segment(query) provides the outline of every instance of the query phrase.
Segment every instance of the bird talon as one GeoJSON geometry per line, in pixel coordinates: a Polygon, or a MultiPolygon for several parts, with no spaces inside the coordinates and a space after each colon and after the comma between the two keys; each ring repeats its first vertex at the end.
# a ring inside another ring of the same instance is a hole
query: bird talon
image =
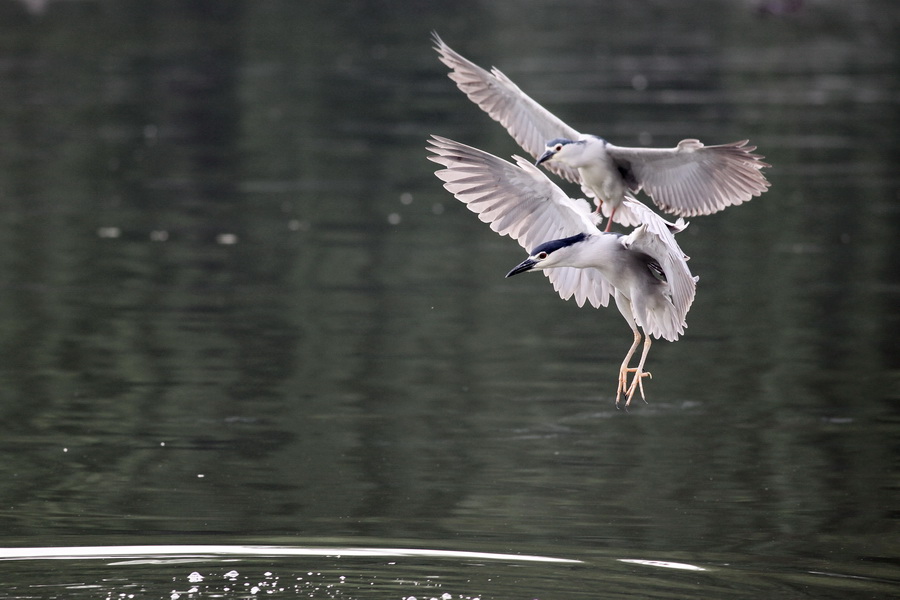
{"type": "MultiPolygon", "coordinates": [[[[636,373],[635,374],[626,394],[626,400],[625,407],[627,409],[636,391],[640,390],[641,398],[648,405],[643,388],[643,378],[647,377],[652,379],[652,375],[650,372],[642,371],[637,368],[629,368],[624,371],[636,373]]],[[[618,395],[617,397],[617,406],[618,404],[618,395]]]]}

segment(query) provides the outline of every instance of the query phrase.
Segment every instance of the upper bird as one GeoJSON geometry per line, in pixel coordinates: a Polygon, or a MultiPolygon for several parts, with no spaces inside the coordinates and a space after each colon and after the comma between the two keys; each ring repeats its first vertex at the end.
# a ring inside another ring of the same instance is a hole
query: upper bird
{"type": "Polygon", "coordinates": [[[595,307],[607,306],[610,294],[634,333],[634,340],[620,368],[616,401],[617,407],[624,392],[627,407],[638,389],[644,397],[643,378],[651,375],[643,370],[652,336],[674,341],[684,332],[686,315],[694,299],[696,283],[686,264],[686,257],[672,235],[687,226],[681,218],[676,225],[666,222],[641,203],[629,198],[623,202],[638,215],[643,223],[628,235],[601,232],[596,225],[588,202],[570,198],[530,161],[517,156],[515,165],[478,149],[433,135],[429,142],[430,160],[443,166],[435,175],[445,182],[444,187],[500,235],[509,235],[530,252],[529,258],[510,271],[507,277],[530,270],[543,270],[563,299],[574,296],[579,307],[588,301],[595,307]],[[637,367],[630,369],[629,364],[642,338],[639,328],[644,331],[644,347],[637,367]],[[628,373],[633,373],[632,382],[628,383],[628,373]]]}
{"type": "Polygon", "coordinates": [[[641,217],[623,202],[625,197],[642,189],[663,211],[680,216],[712,214],[732,205],[740,204],[765,192],[770,185],[760,170],[768,166],[745,140],[722,145],[706,146],[696,139],[684,139],[674,148],[636,148],[616,146],[599,137],[580,133],[566,124],[527,95],[496,67],[489,72],[452,50],[437,34],[433,32],[433,40],[441,61],[451,69],[449,76],[465,94],[492,118],[502,124],[523,149],[558,175],[577,184],[596,199],[598,211],[608,216],[607,232],[613,220],[624,225],[638,225],[641,217]]]}

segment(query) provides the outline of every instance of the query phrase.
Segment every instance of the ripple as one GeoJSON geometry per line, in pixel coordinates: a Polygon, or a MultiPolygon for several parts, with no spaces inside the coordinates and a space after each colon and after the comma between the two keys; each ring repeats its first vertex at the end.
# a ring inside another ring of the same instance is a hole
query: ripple
{"type": "Polygon", "coordinates": [[[269,557],[290,556],[354,557],[416,557],[489,560],[498,561],[579,564],[579,560],[533,555],[444,550],[401,548],[317,547],[220,545],[141,545],[137,546],[92,546],[56,547],[0,548],[0,560],[100,559],[123,558],[222,556],[265,556],[269,557]]]}
{"type": "Polygon", "coordinates": [[[685,563],[654,560],[632,559],[617,559],[621,562],[663,568],[682,570],[699,571],[705,571],[705,568],[685,563]]]}

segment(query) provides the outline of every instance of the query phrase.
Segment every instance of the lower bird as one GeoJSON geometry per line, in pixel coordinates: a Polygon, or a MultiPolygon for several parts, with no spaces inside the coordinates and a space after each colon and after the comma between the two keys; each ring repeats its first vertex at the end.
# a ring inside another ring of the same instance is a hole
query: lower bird
{"type": "Polygon", "coordinates": [[[435,175],[444,182],[444,187],[499,234],[512,237],[529,252],[529,257],[509,272],[508,277],[527,271],[542,270],[565,301],[574,296],[579,307],[588,302],[596,308],[608,305],[610,295],[633,332],[633,341],[619,370],[616,405],[624,398],[626,408],[638,390],[644,400],[643,378],[652,376],[644,368],[652,337],[674,341],[684,333],[686,316],[695,296],[697,278],[691,275],[685,255],[673,236],[688,225],[681,219],[671,224],[631,197],[622,202],[639,216],[642,224],[627,235],[601,232],[588,201],[569,197],[529,160],[516,156],[514,164],[472,147],[438,136],[429,139],[429,160],[444,166],[435,175]],[[644,346],[636,368],[629,365],[643,337],[644,346]]]}
{"type": "Polygon", "coordinates": [[[641,209],[624,201],[627,196],[642,190],[665,212],[684,217],[710,214],[747,201],[767,190],[770,184],[760,170],[768,166],[746,140],[725,144],[707,146],[695,139],[684,139],[673,148],[644,148],[617,146],[598,136],[580,133],[532,99],[498,69],[485,70],[453,50],[435,33],[433,39],[441,61],[451,69],[449,76],[465,94],[492,118],[502,124],[523,149],[554,173],[581,186],[584,193],[595,198],[598,211],[609,217],[605,228],[608,232],[613,221],[629,226],[640,224],[641,209]]]}

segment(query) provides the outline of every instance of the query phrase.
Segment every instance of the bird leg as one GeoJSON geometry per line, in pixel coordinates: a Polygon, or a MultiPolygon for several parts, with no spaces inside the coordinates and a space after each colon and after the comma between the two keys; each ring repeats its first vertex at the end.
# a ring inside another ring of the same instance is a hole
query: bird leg
{"type": "MultiPolygon", "coordinates": [[[[633,329],[634,337],[633,342],[623,361],[619,371],[618,386],[616,400],[616,406],[618,409],[622,393],[629,389],[628,382],[628,373],[636,370],[628,368],[631,359],[635,351],[641,340],[641,332],[636,328],[633,329]]],[[[627,397],[626,408],[634,392],[633,389],[627,397]]],[[[634,387],[633,382],[631,387],[634,387]]]]}
{"type": "MultiPolygon", "coordinates": [[[[609,232],[612,224],[614,215],[618,207],[614,206],[608,219],[604,232],[609,232]]],[[[598,206],[598,211],[600,210],[598,206]]]]}
{"type": "Polygon", "coordinates": [[[635,372],[626,396],[627,398],[625,406],[628,407],[635,393],[639,388],[642,399],[646,402],[642,381],[644,377],[652,378],[652,373],[643,371],[643,369],[651,344],[651,337],[645,334],[644,342],[644,346],[638,366],[632,369],[627,369],[628,372],[635,372]]]}

